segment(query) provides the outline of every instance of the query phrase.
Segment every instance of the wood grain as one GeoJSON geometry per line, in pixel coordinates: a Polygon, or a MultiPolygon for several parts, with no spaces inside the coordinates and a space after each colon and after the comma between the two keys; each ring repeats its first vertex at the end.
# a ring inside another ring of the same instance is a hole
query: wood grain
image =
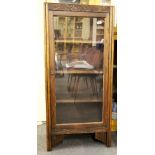
{"type": "MultiPolygon", "coordinates": [[[[55,111],[56,107],[56,98],[55,93],[56,95],[55,90],[55,76],[53,73],[50,78],[51,83],[50,87],[51,87],[50,97],[51,95],[51,114],[52,124],[52,128],[55,128],[56,124],[56,109],[55,111]]],[[[51,72],[55,72],[55,55],[54,46],[54,42],[49,41],[51,42],[49,43],[50,47],[49,52],[50,66],[50,70],[51,72]]],[[[54,40],[53,23],[53,16],[52,12],[49,12],[49,35],[51,40],[54,40]]]]}
{"type": "Polygon", "coordinates": [[[48,9],[51,11],[63,11],[78,12],[84,12],[82,11],[86,12],[90,12],[88,13],[92,12],[101,13],[108,12],[110,11],[110,7],[108,6],[103,6],[105,7],[101,6],[93,5],[89,5],[73,4],[68,4],[52,3],[48,3],[48,9]]]}
{"type": "Polygon", "coordinates": [[[86,12],[76,12],[78,11],[71,12],[67,11],[69,12],[65,11],[53,11],[53,14],[56,16],[71,16],[75,17],[77,16],[80,17],[80,16],[84,17],[82,16],[87,17],[106,17],[107,12],[106,14],[105,12],[103,13],[98,13],[90,12],[89,14],[86,12]]]}
{"type": "Polygon", "coordinates": [[[107,138],[107,142],[106,144],[109,148],[111,145],[111,128],[112,112],[112,98],[113,82],[113,61],[114,45],[114,34],[113,36],[114,32],[113,33],[114,29],[114,7],[111,7],[110,10],[110,45],[109,60],[109,81],[108,79],[109,84],[107,85],[109,85],[108,94],[108,104],[109,102],[108,107],[108,123],[107,138]]]}
{"type": "Polygon", "coordinates": [[[109,33],[109,13],[105,19],[105,26],[104,37],[105,35],[104,42],[104,67],[103,65],[104,69],[104,79],[103,77],[104,89],[103,95],[104,103],[103,108],[104,112],[102,116],[103,118],[103,123],[104,125],[108,125],[108,103],[109,105],[108,100],[108,91],[109,87],[108,84],[109,76],[108,78],[108,73],[109,67],[108,69],[109,63],[108,59],[109,57],[110,44],[109,33]]]}
{"type": "Polygon", "coordinates": [[[46,119],[47,123],[46,128],[47,144],[47,151],[53,150],[52,149],[52,140],[51,138],[52,134],[52,130],[51,132],[52,128],[51,115],[50,93],[50,71],[49,54],[49,38],[48,21],[48,5],[46,4],[44,5],[45,13],[45,24],[44,28],[45,32],[45,88],[46,92],[45,90],[46,96],[46,119]]]}
{"type": "Polygon", "coordinates": [[[96,127],[82,128],[70,128],[72,129],[66,128],[67,129],[63,128],[61,129],[57,128],[53,130],[52,129],[52,134],[60,135],[61,134],[79,134],[90,133],[101,132],[105,132],[106,130],[103,126],[99,127],[98,127],[94,126],[96,127]]]}

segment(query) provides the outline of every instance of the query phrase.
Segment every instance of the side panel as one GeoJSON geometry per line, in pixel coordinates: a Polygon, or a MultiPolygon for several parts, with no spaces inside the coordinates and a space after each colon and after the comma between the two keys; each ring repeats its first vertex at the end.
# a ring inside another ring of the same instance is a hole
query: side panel
{"type": "Polygon", "coordinates": [[[105,37],[104,44],[104,64],[105,64],[104,68],[105,72],[104,79],[104,87],[105,93],[103,94],[104,96],[104,103],[105,101],[104,108],[104,115],[102,116],[103,118],[103,122],[104,126],[108,126],[108,88],[109,90],[108,82],[109,78],[108,74],[109,64],[108,60],[110,47],[110,41],[109,36],[110,36],[109,32],[110,34],[109,23],[109,15],[108,13],[105,19],[105,29],[104,33],[105,37]]]}
{"type": "Polygon", "coordinates": [[[108,84],[109,85],[108,92],[108,123],[107,138],[107,142],[106,144],[109,148],[111,145],[111,128],[112,112],[112,98],[113,82],[113,62],[114,46],[114,36],[113,38],[114,34],[113,36],[114,32],[114,7],[111,7],[110,10],[110,19],[109,23],[110,27],[109,25],[110,31],[110,44],[109,57],[108,62],[109,60],[109,75],[108,73],[109,77],[108,84]]]}
{"type": "Polygon", "coordinates": [[[45,21],[45,85],[46,89],[45,87],[46,97],[46,128],[47,144],[47,150],[50,151],[52,146],[52,141],[51,137],[52,135],[51,118],[51,106],[50,102],[51,104],[50,97],[50,67],[49,50],[49,39],[50,41],[49,35],[48,22],[49,24],[48,19],[48,5],[46,2],[44,6],[45,12],[45,19],[44,17],[45,21]]]}

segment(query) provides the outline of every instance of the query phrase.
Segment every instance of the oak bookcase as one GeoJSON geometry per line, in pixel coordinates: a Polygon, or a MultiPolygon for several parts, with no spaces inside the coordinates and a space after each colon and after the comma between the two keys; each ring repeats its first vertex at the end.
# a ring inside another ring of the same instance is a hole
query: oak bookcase
{"type": "Polygon", "coordinates": [[[95,139],[100,141],[109,146],[111,145],[111,118],[112,96],[113,74],[113,51],[114,47],[113,42],[113,28],[114,6],[104,6],[73,4],[45,3],[45,60],[46,92],[46,103],[47,149],[49,151],[57,144],[63,140],[65,134],[76,134],[95,133],[95,139]]]}

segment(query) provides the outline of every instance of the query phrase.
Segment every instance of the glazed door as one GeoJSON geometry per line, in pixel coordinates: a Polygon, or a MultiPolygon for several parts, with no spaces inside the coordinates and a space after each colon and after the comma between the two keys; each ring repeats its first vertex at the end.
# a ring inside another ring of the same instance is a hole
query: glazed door
{"type": "Polygon", "coordinates": [[[59,124],[88,123],[97,122],[99,123],[103,122],[104,123],[107,104],[107,100],[105,99],[106,93],[107,75],[106,77],[108,64],[107,57],[107,47],[105,39],[106,31],[106,22],[105,17],[95,14],[91,14],[91,16],[86,15],[84,17],[77,13],[73,15],[65,13],[60,15],[56,13],[52,13],[49,17],[50,19],[49,29],[52,40],[50,43],[50,58],[51,64],[50,68],[51,72],[51,106],[56,110],[52,110],[52,118],[55,125],[59,124]]]}

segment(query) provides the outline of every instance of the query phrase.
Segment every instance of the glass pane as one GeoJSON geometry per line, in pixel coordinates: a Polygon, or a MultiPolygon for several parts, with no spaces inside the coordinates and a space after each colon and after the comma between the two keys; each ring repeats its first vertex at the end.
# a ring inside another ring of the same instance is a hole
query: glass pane
{"type": "Polygon", "coordinates": [[[54,28],[55,50],[55,54],[56,86],[56,124],[67,123],[74,123],[97,122],[102,122],[103,104],[103,92],[104,94],[103,85],[103,74],[103,57],[104,35],[104,18],[100,18],[76,17],[62,17],[54,16],[54,28]]]}

